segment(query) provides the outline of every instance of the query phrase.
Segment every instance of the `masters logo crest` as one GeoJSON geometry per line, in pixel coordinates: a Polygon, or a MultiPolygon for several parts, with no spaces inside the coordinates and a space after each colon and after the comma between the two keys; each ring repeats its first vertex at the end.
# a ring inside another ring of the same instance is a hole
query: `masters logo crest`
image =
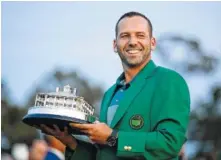
{"type": "Polygon", "coordinates": [[[142,116],[140,115],[135,115],[131,117],[130,120],[130,124],[131,128],[135,129],[139,129],[143,127],[144,123],[144,120],[142,116]]]}

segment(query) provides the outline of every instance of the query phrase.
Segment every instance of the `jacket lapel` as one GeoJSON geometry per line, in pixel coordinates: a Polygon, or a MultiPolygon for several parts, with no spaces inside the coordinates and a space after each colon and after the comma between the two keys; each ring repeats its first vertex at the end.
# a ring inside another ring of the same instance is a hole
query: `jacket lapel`
{"type": "MultiPolygon", "coordinates": [[[[146,83],[146,79],[150,78],[153,74],[155,69],[156,69],[156,65],[154,64],[152,60],[138,73],[138,74],[135,78],[131,83],[130,85],[131,85],[125,92],[124,98],[122,99],[116,112],[111,123],[110,127],[113,128],[114,128],[119,121],[123,116],[130,105],[136,96],[141,92],[144,87],[144,86],[146,83]]],[[[105,114],[106,116],[107,114],[107,109],[105,114]]],[[[113,98],[111,97],[109,101],[113,98]]]]}
{"type": "Polygon", "coordinates": [[[112,128],[114,128],[118,122],[123,116],[130,105],[131,103],[134,99],[139,93],[142,89],[145,84],[145,83],[144,79],[142,82],[135,86],[134,84],[134,86],[130,86],[130,88],[126,91],[125,92],[124,98],[122,99],[116,112],[110,126],[112,128]]]}
{"type": "Polygon", "coordinates": [[[116,88],[116,84],[112,86],[104,96],[103,101],[101,105],[100,120],[100,122],[102,122],[106,123],[107,121],[107,110],[109,106],[113,96],[116,88]]]}

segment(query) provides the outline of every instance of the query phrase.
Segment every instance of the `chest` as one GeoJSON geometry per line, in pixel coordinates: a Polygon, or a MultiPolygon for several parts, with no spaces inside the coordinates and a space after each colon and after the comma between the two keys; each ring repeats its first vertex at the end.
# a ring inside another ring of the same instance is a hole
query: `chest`
{"type": "MultiPolygon", "coordinates": [[[[143,131],[150,131],[151,127],[151,122],[150,118],[152,103],[153,98],[154,94],[154,88],[152,87],[144,86],[141,90],[134,98],[129,105],[123,116],[119,122],[116,127],[117,128],[123,131],[132,131],[136,132],[143,131]]],[[[127,99],[122,99],[125,101],[127,101],[127,99]]],[[[122,107],[120,104],[119,107],[122,107]]]]}

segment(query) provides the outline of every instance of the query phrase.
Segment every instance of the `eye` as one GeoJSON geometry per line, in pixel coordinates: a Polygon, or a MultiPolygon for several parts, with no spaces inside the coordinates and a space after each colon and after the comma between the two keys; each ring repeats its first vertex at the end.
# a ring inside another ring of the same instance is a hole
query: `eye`
{"type": "Polygon", "coordinates": [[[123,34],[119,37],[124,38],[128,38],[130,36],[127,34],[123,34]]]}
{"type": "Polygon", "coordinates": [[[143,34],[138,34],[137,37],[139,38],[143,38],[141,39],[145,38],[145,35],[143,34]]]}

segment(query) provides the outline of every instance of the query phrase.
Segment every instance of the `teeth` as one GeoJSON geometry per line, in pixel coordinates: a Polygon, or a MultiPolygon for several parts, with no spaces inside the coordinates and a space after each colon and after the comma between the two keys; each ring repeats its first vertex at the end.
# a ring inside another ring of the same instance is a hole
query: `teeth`
{"type": "Polygon", "coordinates": [[[137,53],[141,50],[129,50],[126,52],[133,54],[137,53]]]}

